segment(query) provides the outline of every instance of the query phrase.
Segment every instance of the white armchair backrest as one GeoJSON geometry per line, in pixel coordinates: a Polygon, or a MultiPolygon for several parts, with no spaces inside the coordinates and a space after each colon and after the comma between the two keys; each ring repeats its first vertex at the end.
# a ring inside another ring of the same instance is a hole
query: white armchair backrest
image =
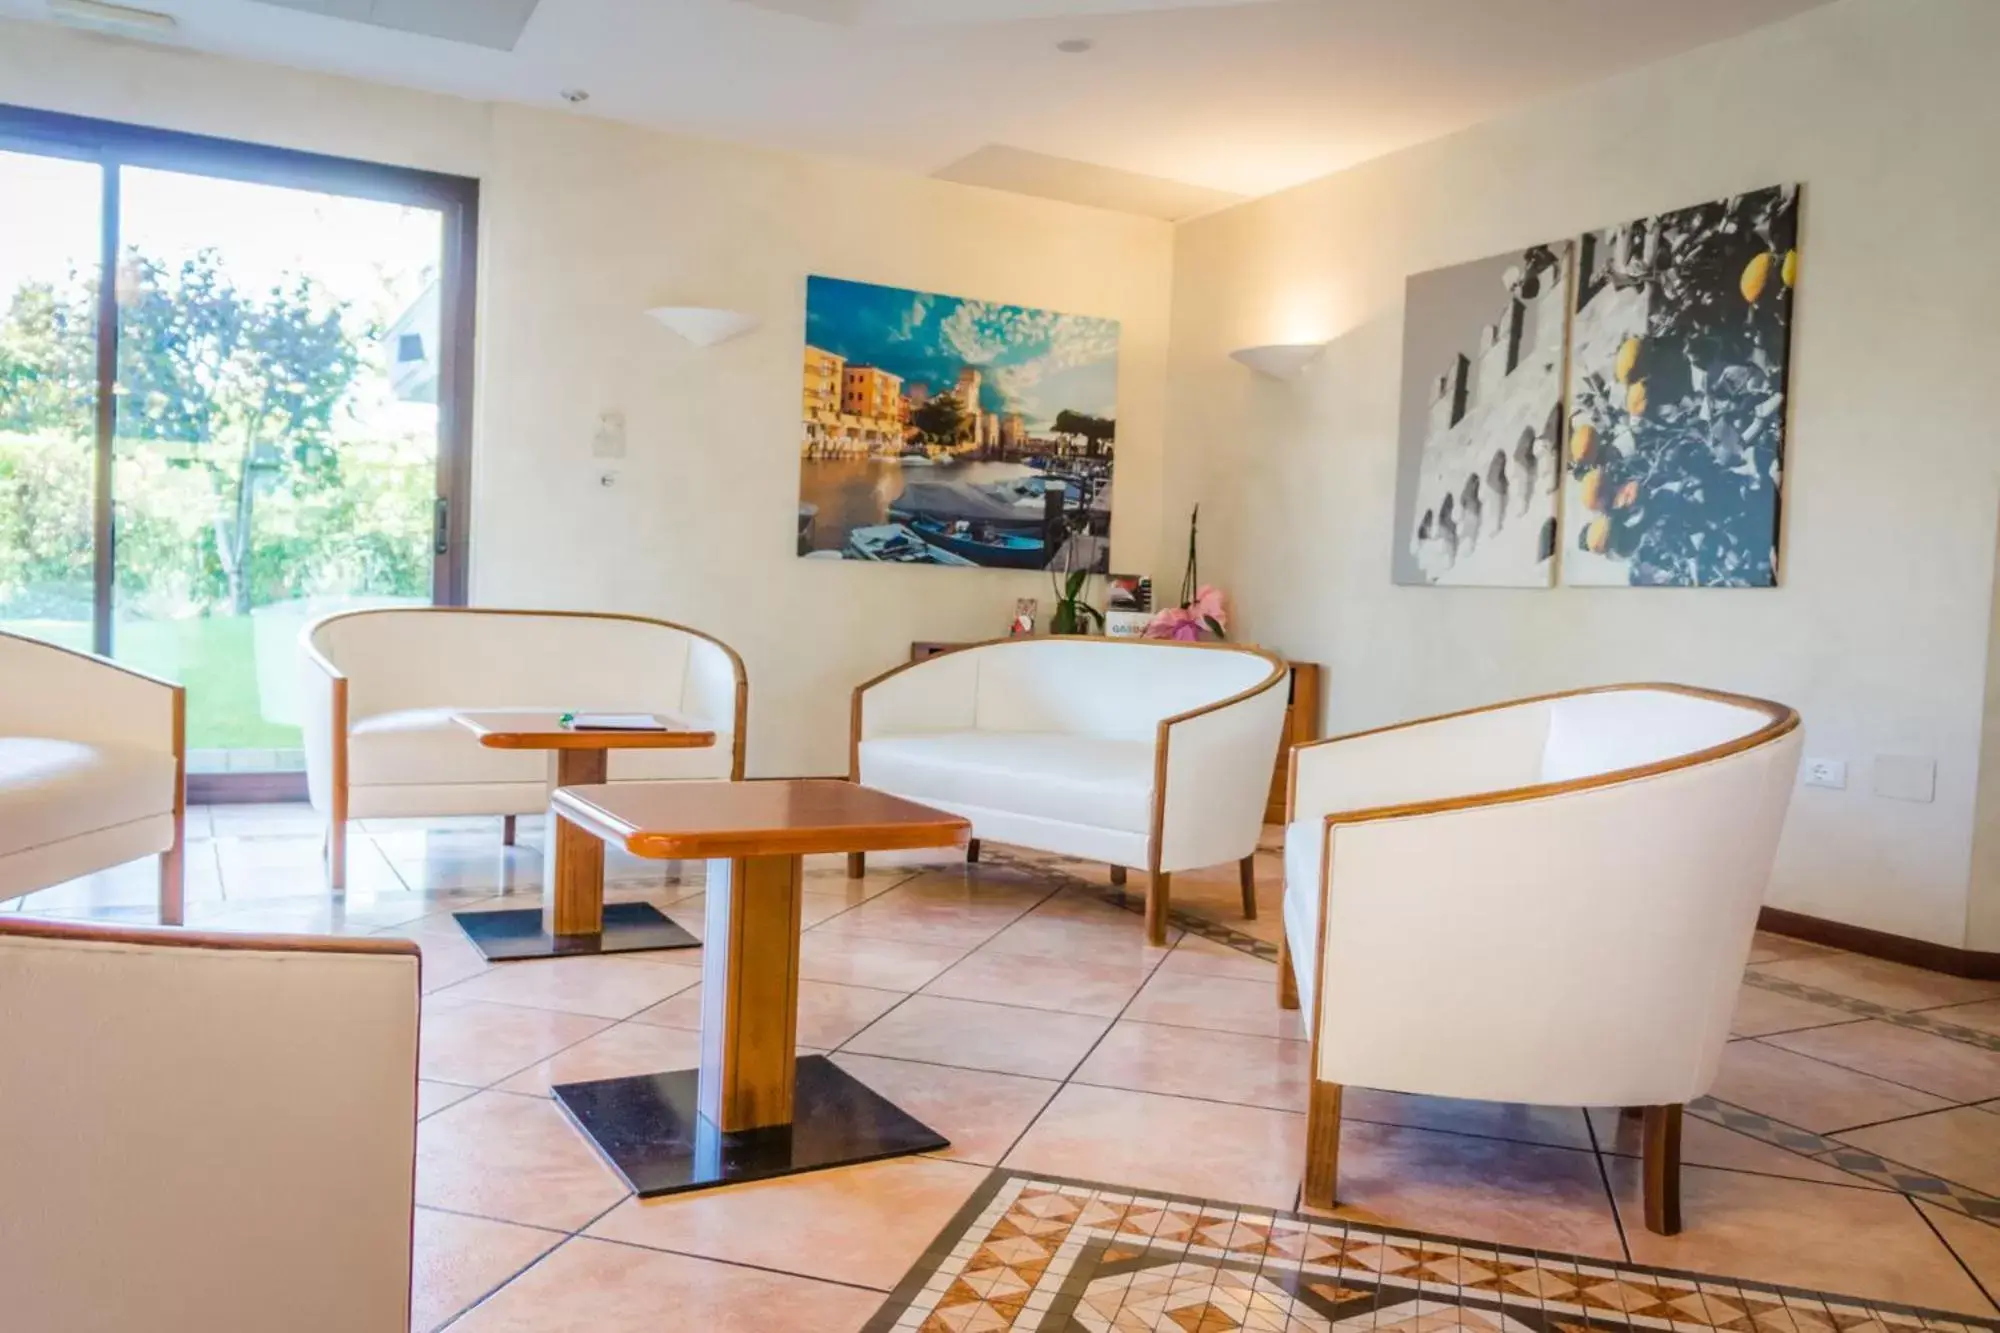
{"type": "Polygon", "coordinates": [[[0,1061],[9,1091],[0,1100],[0,1323],[23,1330],[156,1330],[161,1333],[277,1328],[317,1333],[408,1328],[420,967],[414,950],[382,941],[288,941],[153,930],[113,930],[20,921],[0,926],[0,1061]]]}
{"type": "MultiPolygon", "coordinates": [[[[1568,1105],[1646,1105],[1684,1102],[1704,1092],[1714,1077],[1795,777],[1801,740],[1795,713],[1751,702],[1647,687],[1548,700],[1545,763],[1526,791],[1482,801],[1446,770],[1428,809],[1344,820],[1337,808],[1301,816],[1325,822],[1323,915],[1318,990],[1320,1076],[1328,1081],[1446,1096],[1568,1105]]],[[[1418,798],[1401,786],[1386,800],[1373,795],[1367,808],[1406,806],[1418,798]]],[[[1405,729],[1416,745],[1449,729],[1449,722],[1405,729]]]]}
{"type": "Polygon", "coordinates": [[[127,744],[166,751],[175,748],[179,687],[94,656],[22,636],[0,633],[0,734],[53,737],[92,744],[127,744]]]}
{"type": "Polygon", "coordinates": [[[954,656],[970,658],[977,671],[973,726],[980,730],[1060,733],[1153,743],[1160,721],[1248,691],[1270,677],[1274,666],[1269,658],[1250,650],[1094,639],[1070,640],[1051,638],[987,644],[954,656]]]}
{"type": "Polygon", "coordinates": [[[307,642],[349,678],[349,723],[380,713],[420,707],[578,707],[672,712],[703,718],[730,733],[740,666],[730,651],[712,639],[680,627],[644,619],[605,615],[448,608],[396,608],[337,614],[307,629],[307,642]]]}

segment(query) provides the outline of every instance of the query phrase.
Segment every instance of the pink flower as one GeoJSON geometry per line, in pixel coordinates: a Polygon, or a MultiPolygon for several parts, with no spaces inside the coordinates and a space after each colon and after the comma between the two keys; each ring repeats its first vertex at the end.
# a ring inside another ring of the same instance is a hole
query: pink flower
{"type": "Polygon", "coordinates": [[[1187,608],[1199,624],[1203,624],[1210,619],[1223,628],[1227,629],[1227,616],[1222,592],[1212,586],[1203,584],[1198,588],[1194,602],[1187,608]]]}
{"type": "Polygon", "coordinates": [[[1157,639],[1190,642],[1200,641],[1203,627],[1200,621],[1189,608],[1176,607],[1159,611],[1147,626],[1146,637],[1157,639]]]}

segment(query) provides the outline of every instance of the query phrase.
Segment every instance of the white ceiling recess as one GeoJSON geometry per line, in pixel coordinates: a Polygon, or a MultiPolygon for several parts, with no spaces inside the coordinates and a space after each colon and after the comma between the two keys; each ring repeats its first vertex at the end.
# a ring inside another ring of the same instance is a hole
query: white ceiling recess
{"type": "Polygon", "coordinates": [[[539,0],[259,0],[260,3],[505,51],[512,51],[539,0]]]}
{"type": "MultiPolygon", "coordinates": [[[[588,91],[579,113],[694,135],[839,157],[1162,216],[1205,205],[1166,201],[1162,182],[1233,197],[1265,194],[1469,126],[1517,106],[1811,9],[1825,0],[1024,0],[165,0],[125,0],[174,15],[177,45],[476,98],[564,108],[563,91],[588,91]]],[[[46,0],[0,0],[0,15],[46,21],[46,0]]]]}

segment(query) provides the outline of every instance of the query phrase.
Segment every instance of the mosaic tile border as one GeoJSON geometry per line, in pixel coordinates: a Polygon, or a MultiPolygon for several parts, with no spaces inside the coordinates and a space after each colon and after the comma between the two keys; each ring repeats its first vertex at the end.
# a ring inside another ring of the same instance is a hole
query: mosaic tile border
{"type": "MultiPolygon", "coordinates": [[[[983,861],[1028,870],[1063,882],[1064,886],[1088,893],[1107,904],[1135,914],[1143,914],[1145,907],[1143,896],[1087,879],[1069,869],[1066,859],[996,851],[985,853],[983,861]]],[[[1170,926],[1275,965],[1278,954],[1276,942],[1263,940],[1206,917],[1170,905],[1167,913],[1170,926]]]]}
{"type": "Polygon", "coordinates": [[[2000,1035],[1945,1022],[1929,1016],[1927,1011],[1904,1011],[1761,972],[1754,966],[1745,972],[1744,981],[1761,989],[1851,1013],[1860,1018],[1871,1018],[2000,1053],[2000,1035]]]}
{"type": "Polygon", "coordinates": [[[1479,1243],[1154,1192],[1134,1191],[1034,1173],[994,1170],[894,1290],[862,1333],[981,1333],[1013,1329],[1061,1333],[1231,1332],[1326,1333],[1336,1329],[1407,1333],[1465,1329],[1489,1333],[1611,1333],[1615,1330],[1667,1330],[1678,1333],[2000,1333],[2000,1321],[1728,1278],[1479,1243]]]}

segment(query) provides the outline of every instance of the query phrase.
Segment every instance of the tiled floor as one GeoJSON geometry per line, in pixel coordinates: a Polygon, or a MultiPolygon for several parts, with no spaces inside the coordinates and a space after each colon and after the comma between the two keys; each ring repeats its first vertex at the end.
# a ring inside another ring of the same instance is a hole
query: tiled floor
{"type": "MultiPolygon", "coordinates": [[[[1022,1173],[1237,1205],[1273,1216],[1296,1205],[1307,1073],[1302,1024],[1272,1003],[1277,862],[1261,858],[1261,920],[1239,921],[1233,867],[1175,879],[1180,926],[1164,950],[1146,946],[1134,899],[1115,903],[1103,870],[992,850],[980,867],[917,857],[873,857],[867,879],[849,882],[837,857],[809,865],[799,1037],[953,1140],[940,1154],[642,1204],[632,1199],[548,1097],[549,1084],[690,1066],[695,1060],[699,951],[488,965],[463,939],[448,912],[534,903],[542,876],[539,829],[524,820],[520,847],[502,849],[495,820],[363,823],[350,841],[350,890],[336,899],[320,880],[318,822],[300,807],[218,807],[190,812],[190,925],[225,929],[406,934],[425,949],[416,1327],[497,1330],[859,1330],[968,1202],[1022,1173]]],[[[1340,1225],[1418,1230],[1509,1249],[1645,1265],[1993,1317],[2000,1276],[2000,984],[1963,981],[1777,939],[1759,939],[1715,1096],[1694,1108],[1686,1134],[1686,1233],[1661,1239],[1638,1224],[1637,1140],[1614,1113],[1457,1103],[1356,1090],[1348,1098],[1340,1225]]],[[[45,891],[10,908],[56,916],[151,920],[154,871],[144,864],[45,891]]],[[[612,856],[613,896],[651,900],[699,933],[703,871],[612,856]]],[[[1263,1327],[1366,1326],[1442,1327],[1435,1310],[1388,1311],[1378,1295],[1361,1308],[1321,1302],[1263,1327]]],[[[1713,1326],[1798,1333],[1764,1309],[1713,1326]]],[[[1582,1329],[1620,1320],[1602,1309],[1530,1327],[1582,1329]]]]}

